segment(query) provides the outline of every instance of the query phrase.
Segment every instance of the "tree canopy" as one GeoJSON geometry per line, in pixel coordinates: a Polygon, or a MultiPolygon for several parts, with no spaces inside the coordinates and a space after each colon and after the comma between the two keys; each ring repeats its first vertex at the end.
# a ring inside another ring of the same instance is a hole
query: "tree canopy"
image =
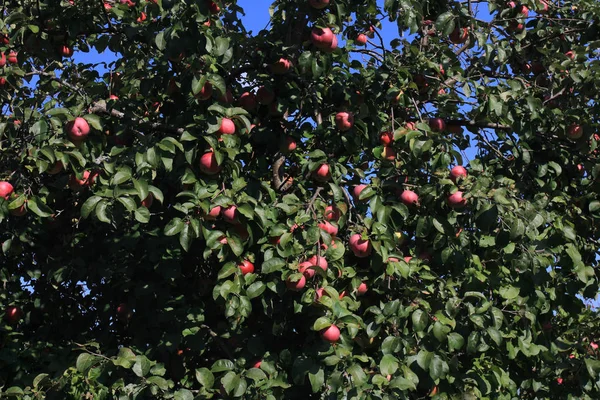
{"type": "Polygon", "coordinates": [[[0,397],[23,399],[423,399],[595,399],[600,398],[599,317],[591,302],[598,293],[598,257],[600,228],[599,95],[600,3],[594,0],[464,0],[275,0],[269,25],[253,33],[244,26],[244,12],[235,0],[4,0],[0,20],[0,280],[0,397]],[[388,43],[380,33],[383,22],[397,24],[397,36],[388,43]],[[115,54],[113,61],[86,63],[88,52],[115,54]]]}

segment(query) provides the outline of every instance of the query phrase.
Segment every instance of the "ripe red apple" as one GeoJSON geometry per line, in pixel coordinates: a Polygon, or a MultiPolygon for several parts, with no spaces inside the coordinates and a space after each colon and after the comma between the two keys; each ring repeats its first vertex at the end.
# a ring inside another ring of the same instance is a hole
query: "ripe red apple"
{"type": "Polygon", "coordinates": [[[141,206],[142,206],[149,209],[152,205],[153,203],[154,197],[152,193],[149,193],[145,199],[143,201],[142,199],[141,206]]]}
{"type": "Polygon", "coordinates": [[[441,132],[445,130],[446,126],[445,121],[441,118],[433,118],[429,120],[429,125],[432,131],[435,132],[441,132]]]}
{"type": "Polygon", "coordinates": [[[327,341],[331,343],[334,343],[338,341],[340,337],[340,332],[339,328],[335,325],[332,324],[331,326],[323,330],[321,333],[322,338],[327,341]]]}
{"type": "Polygon", "coordinates": [[[362,282],[357,288],[357,294],[359,295],[363,295],[367,292],[368,288],[366,283],[362,282]]]}
{"type": "Polygon", "coordinates": [[[380,133],[380,143],[384,146],[389,146],[393,141],[393,133],[388,131],[387,131],[380,133]]]}
{"type": "Polygon", "coordinates": [[[235,133],[236,127],[234,123],[231,119],[227,118],[222,118],[221,124],[218,132],[221,134],[225,134],[229,135],[235,133]]]}
{"type": "Polygon", "coordinates": [[[312,266],[316,266],[320,267],[323,271],[327,271],[328,265],[327,261],[324,257],[320,256],[320,257],[315,255],[311,257],[308,261],[312,266]]]}
{"type": "Polygon", "coordinates": [[[303,273],[306,278],[311,278],[315,275],[315,271],[312,267],[317,266],[309,261],[305,261],[299,264],[299,272],[303,273]]]}
{"type": "Polygon", "coordinates": [[[215,155],[213,151],[208,152],[203,154],[200,159],[200,169],[204,174],[212,175],[216,174],[220,172],[222,168],[217,162],[215,155]]]}
{"type": "Polygon", "coordinates": [[[116,311],[116,315],[119,320],[123,322],[131,318],[132,314],[127,304],[125,303],[120,303],[117,307],[116,311]]]}
{"type": "Polygon", "coordinates": [[[8,324],[16,324],[22,317],[22,313],[23,315],[21,308],[17,306],[10,306],[5,309],[5,320],[6,320],[8,324]]]}
{"type": "Polygon", "coordinates": [[[262,86],[257,90],[256,99],[260,104],[266,105],[270,105],[275,99],[275,93],[270,89],[264,86],[262,86]]]}
{"type": "Polygon", "coordinates": [[[411,131],[415,131],[417,130],[417,126],[415,122],[407,122],[405,128],[406,130],[411,131]]]}
{"type": "Polygon", "coordinates": [[[232,205],[222,210],[222,215],[224,220],[229,223],[233,224],[237,224],[238,223],[238,219],[239,213],[236,206],[232,205]]]}
{"type": "Polygon", "coordinates": [[[414,192],[410,190],[404,190],[400,195],[400,199],[404,204],[409,205],[418,205],[419,198],[417,194],[414,192]]]}
{"type": "Polygon", "coordinates": [[[279,75],[281,75],[287,73],[290,69],[292,65],[291,61],[288,61],[290,60],[283,58],[281,58],[273,64],[271,66],[271,70],[274,74],[279,75]]]}
{"type": "Polygon", "coordinates": [[[244,260],[239,266],[241,273],[244,275],[251,273],[253,273],[255,269],[253,263],[252,263],[248,260],[244,260]]]}
{"type": "Polygon", "coordinates": [[[0,77],[0,87],[4,87],[5,86],[7,82],[6,78],[2,77],[0,77]]]}
{"type": "Polygon", "coordinates": [[[5,34],[0,34],[0,44],[8,45],[10,42],[10,41],[9,37],[5,34]]]}
{"type": "Polygon", "coordinates": [[[567,137],[570,139],[575,140],[581,138],[583,134],[583,128],[582,126],[575,123],[572,123],[567,129],[567,137]]]}
{"type": "Polygon", "coordinates": [[[563,379],[562,377],[558,377],[556,380],[558,384],[558,385],[562,385],[564,380],[563,379]]]}
{"type": "Polygon", "coordinates": [[[56,161],[53,166],[46,171],[49,175],[54,175],[60,173],[63,169],[64,167],[61,161],[56,161]]]}
{"type": "Polygon", "coordinates": [[[71,190],[76,191],[81,191],[84,187],[93,185],[94,181],[98,174],[97,172],[91,173],[89,170],[84,171],[81,179],[77,179],[75,174],[71,175],[70,179],[68,184],[71,190]]]}
{"type": "Polygon", "coordinates": [[[450,172],[450,177],[452,181],[456,183],[456,181],[460,178],[466,178],[468,174],[467,175],[467,170],[462,166],[458,166],[453,167],[450,172]]]}
{"type": "Polygon", "coordinates": [[[283,140],[283,143],[281,147],[282,152],[287,153],[289,153],[293,151],[297,148],[297,145],[293,137],[289,136],[285,136],[283,140]]]}
{"type": "Polygon", "coordinates": [[[259,360],[253,364],[253,368],[258,368],[256,369],[260,368],[262,361],[263,360],[259,360]]]}
{"type": "Polygon", "coordinates": [[[212,14],[217,14],[221,11],[219,6],[213,1],[208,1],[207,3],[209,10],[211,13],[212,14]]]}
{"type": "Polygon", "coordinates": [[[343,132],[350,130],[353,126],[354,122],[354,118],[352,113],[344,112],[338,112],[335,117],[335,122],[337,129],[343,132]]]}
{"type": "Polygon", "coordinates": [[[311,41],[316,47],[321,49],[331,47],[335,36],[330,28],[322,28],[316,27],[312,29],[311,36],[311,41]]]}
{"type": "Polygon", "coordinates": [[[519,33],[521,32],[525,29],[525,25],[521,23],[516,20],[514,20],[509,23],[508,31],[514,33],[519,33]]]}
{"type": "Polygon", "coordinates": [[[210,82],[206,82],[199,92],[195,95],[198,99],[203,101],[208,99],[211,98],[213,90],[212,84],[210,82]]]}
{"type": "Polygon", "coordinates": [[[327,206],[325,209],[324,215],[325,219],[330,220],[328,221],[333,221],[337,222],[339,219],[341,215],[340,210],[333,206],[327,206]]]}
{"type": "Polygon", "coordinates": [[[364,184],[360,184],[356,186],[355,186],[353,190],[353,196],[355,200],[355,201],[359,201],[359,199],[360,193],[369,185],[364,184]]]}
{"type": "Polygon", "coordinates": [[[6,64],[6,57],[5,53],[1,52],[0,55],[0,67],[4,67],[6,64]]]}
{"type": "Polygon", "coordinates": [[[257,102],[256,98],[254,94],[250,92],[244,92],[240,97],[238,101],[240,106],[246,110],[248,111],[252,111],[256,108],[257,102]]]}
{"type": "Polygon", "coordinates": [[[462,28],[456,27],[449,37],[452,43],[457,44],[462,44],[466,42],[469,36],[469,32],[468,28],[464,27],[462,28]]]}
{"type": "Polygon", "coordinates": [[[366,45],[366,44],[368,40],[367,36],[364,34],[359,34],[356,39],[355,41],[360,45],[366,45]]]}
{"type": "Polygon", "coordinates": [[[331,177],[329,164],[321,164],[314,173],[314,179],[321,182],[325,182],[329,180],[331,177]]]}
{"type": "Polygon", "coordinates": [[[338,41],[337,36],[334,35],[331,43],[329,46],[322,48],[322,50],[329,53],[334,51],[334,50],[338,48],[338,41]]]}
{"type": "Polygon", "coordinates": [[[321,9],[325,8],[329,5],[330,1],[331,0],[308,0],[309,5],[314,8],[317,9],[321,9]]]}
{"type": "Polygon", "coordinates": [[[144,22],[147,18],[147,16],[145,12],[141,12],[139,17],[136,20],[136,22],[140,23],[144,22]]]}
{"type": "Polygon", "coordinates": [[[217,218],[220,214],[222,210],[221,206],[214,206],[216,207],[211,208],[208,214],[207,213],[204,217],[205,220],[216,220],[217,218]]]}
{"type": "Polygon", "coordinates": [[[383,158],[389,161],[394,161],[396,158],[396,151],[393,147],[387,146],[383,148],[382,155],[383,158]]]}
{"type": "Polygon", "coordinates": [[[361,234],[353,234],[349,239],[349,243],[351,251],[353,252],[356,257],[363,258],[368,256],[371,254],[372,248],[370,241],[362,239],[361,234]]]}
{"type": "Polygon", "coordinates": [[[4,181],[0,181],[0,197],[1,197],[8,201],[11,194],[13,193],[14,189],[12,185],[8,182],[4,181]]]}
{"type": "Polygon", "coordinates": [[[539,0],[538,2],[539,6],[536,11],[539,14],[547,14],[549,11],[549,4],[544,0],[539,0]]]}
{"type": "Polygon", "coordinates": [[[447,124],[445,130],[449,133],[459,135],[463,133],[463,129],[461,125],[455,124],[447,124]]]}
{"type": "Polygon", "coordinates": [[[218,100],[221,102],[229,104],[233,103],[233,95],[230,89],[227,89],[224,95],[222,93],[218,100]]]}
{"type": "Polygon", "coordinates": [[[70,47],[66,45],[62,45],[59,49],[60,53],[63,57],[71,57],[74,53],[73,49],[70,47]]]}
{"type": "Polygon", "coordinates": [[[111,100],[115,101],[119,100],[119,97],[113,94],[109,95],[109,100],[111,100]]]}
{"type": "Polygon", "coordinates": [[[13,64],[17,63],[17,53],[13,51],[11,51],[8,56],[7,58],[8,62],[13,64]]]}
{"type": "Polygon", "coordinates": [[[319,228],[329,234],[333,236],[337,235],[338,231],[338,228],[333,225],[329,222],[327,221],[323,221],[318,224],[319,228]]]}
{"type": "Polygon", "coordinates": [[[465,206],[466,204],[466,199],[463,198],[463,194],[461,191],[457,191],[449,196],[447,200],[450,207],[455,208],[461,208],[465,206]]]}
{"type": "Polygon", "coordinates": [[[84,118],[78,117],[73,120],[67,123],[65,128],[68,136],[72,141],[77,142],[81,142],[85,140],[89,134],[90,130],[90,127],[87,121],[84,118]]]}
{"type": "Polygon", "coordinates": [[[299,280],[294,282],[289,277],[286,281],[286,285],[289,290],[295,291],[299,291],[305,287],[306,283],[306,279],[304,275],[303,274],[299,280]]]}
{"type": "Polygon", "coordinates": [[[565,53],[565,56],[571,59],[572,60],[576,59],[575,58],[575,53],[571,50],[570,50],[565,53]]]}

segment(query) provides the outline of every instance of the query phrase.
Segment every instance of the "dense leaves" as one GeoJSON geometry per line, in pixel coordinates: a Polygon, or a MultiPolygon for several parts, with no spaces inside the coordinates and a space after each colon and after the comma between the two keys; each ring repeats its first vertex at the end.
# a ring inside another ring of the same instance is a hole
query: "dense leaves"
{"type": "Polygon", "coordinates": [[[259,399],[576,398],[594,399],[600,397],[599,318],[590,301],[598,294],[597,263],[600,211],[600,186],[598,182],[599,4],[593,0],[571,2],[540,0],[475,2],[398,0],[374,1],[276,0],[270,9],[272,22],[263,30],[251,33],[244,26],[243,10],[233,0],[14,1],[4,3],[0,23],[0,98],[4,115],[0,121],[0,301],[4,314],[0,327],[0,398],[73,398],[259,399]],[[387,44],[379,31],[392,21],[399,33],[387,44]],[[86,63],[86,53],[106,54],[106,62],[86,63]]]}

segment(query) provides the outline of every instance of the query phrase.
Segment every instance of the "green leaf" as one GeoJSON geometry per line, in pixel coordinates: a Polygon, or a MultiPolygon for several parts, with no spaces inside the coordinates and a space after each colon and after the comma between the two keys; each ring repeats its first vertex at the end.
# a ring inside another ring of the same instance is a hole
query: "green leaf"
{"type": "Polygon", "coordinates": [[[354,385],[357,387],[360,387],[364,385],[367,381],[367,377],[365,373],[361,367],[357,364],[354,364],[347,368],[347,372],[352,376],[354,385]]]}
{"type": "Polygon", "coordinates": [[[82,204],[81,209],[81,215],[83,218],[87,218],[94,210],[96,206],[102,199],[102,197],[98,196],[91,196],[82,204]]]}
{"type": "Polygon", "coordinates": [[[89,123],[89,125],[98,131],[102,131],[103,129],[100,116],[99,116],[95,114],[86,114],[82,117],[89,123]]]}
{"type": "Polygon", "coordinates": [[[246,291],[246,295],[251,299],[255,298],[259,296],[265,291],[266,287],[266,285],[262,282],[258,281],[251,284],[246,291]]]}
{"type": "Polygon", "coordinates": [[[159,376],[150,376],[145,380],[149,383],[157,386],[162,390],[167,390],[169,389],[169,385],[167,380],[159,376]]]}
{"type": "Polygon", "coordinates": [[[134,212],[135,218],[138,222],[143,223],[148,223],[150,220],[150,212],[147,208],[142,206],[143,207],[140,207],[134,212]]]}
{"type": "Polygon", "coordinates": [[[455,350],[461,350],[464,345],[464,339],[461,334],[454,332],[450,332],[447,337],[449,349],[452,351],[455,350]]]}
{"type": "Polygon", "coordinates": [[[173,236],[179,234],[183,229],[186,225],[184,221],[181,219],[177,217],[168,222],[164,229],[164,234],[167,236],[173,236]]]}
{"type": "Polygon", "coordinates": [[[313,373],[309,371],[308,375],[312,390],[313,393],[316,393],[322,390],[323,388],[325,378],[323,369],[321,368],[315,373],[313,373]]]}
{"type": "Polygon", "coordinates": [[[105,200],[100,200],[96,206],[95,211],[96,217],[97,217],[99,221],[106,223],[110,223],[111,221],[107,215],[107,210],[109,203],[105,200]]]}
{"type": "Polygon", "coordinates": [[[142,377],[146,376],[150,370],[153,364],[146,356],[142,355],[138,355],[137,357],[136,355],[136,361],[134,365],[133,366],[132,370],[137,376],[142,377]]]}
{"type": "Polygon", "coordinates": [[[44,218],[50,217],[52,214],[52,210],[45,204],[37,196],[33,196],[33,197],[29,199],[27,204],[27,208],[37,215],[44,218]]]}
{"type": "Polygon", "coordinates": [[[185,389],[181,389],[174,393],[174,400],[194,400],[194,395],[189,390],[185,389]]]}
{"type": "Polygon", "coordinates": [[[286,264],[285,260],[278,258],[272,258],[268,260],[267,260],[262,264],[261,269],[262,273],[266,274],[278,271],[282,269],[286,264]]]}
{"type": "Polygon", "coordinates": [[[192,231],[189,224],[184,224],[184,226],[180,233],[179,238],[179,240],[180,244],[185,251],[188,251],[192,241],[193,240],[192,235],[192,231]]]}
{"type": "Polygon", "coordinates": [[[399,367],[399,363],[397,359],[397,358],[390,354],[385,354],[382,358],[379,367],[382,375],[393,375],[397,371],[399,367]]]}
{"type": "Polygon", "coordinates": [[[203,368],[196,369],[195,373],[196,379],[203,387],[207,389],[211,389],[213,386],[215,379],[213,373],[208,369],[203,367],[203,368]]]}
{"type": "Polygon", "coordinates": [[[81,353],[78,357],[76,361],[76,370],[82,373],[86,373],[98,360],[98,357],[88,353],[81,353]]]}
{"type": "Polygon", "coordinates": [[[136,357],[132,350],[124,347],[120,349],[116,360],[112,360],[115,365],[123,367],[127,369],[131,368],[135,364],[136,357]]]}
{"type": "Polygon", "coordinates": [[[411,318],[413,326],[413,330],[417,332],[421,332],[424,331],[428,324],[428,317],[427,313],[422,310],[418,309],[417,308],[412,314],[411,318]]]}

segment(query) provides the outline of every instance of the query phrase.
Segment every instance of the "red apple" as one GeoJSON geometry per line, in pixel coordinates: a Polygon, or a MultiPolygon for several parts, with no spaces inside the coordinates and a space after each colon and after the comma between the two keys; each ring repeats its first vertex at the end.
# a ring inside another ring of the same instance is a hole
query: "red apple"
{"type": "Polygon", "coordinates": [[[211,13],[212,14],[217,14],[221,11],[219,6],[213,1],[208,1],[207,3],[209,10],[211,13]]]}
{"type": "Polygon", "coordinates": [[[320,257],[315,255],[311,257],[308,261],[312,266],[316,266],[320,267],[323,271],[327,271],[328,265],[327,261],[324,257],[320,256],[320,257]]]}
{"type": "Polygon", "coordinates": [[[338,112],[335,117],[335,122],[337,129],[343,132],[350,130],[353,126],[354,122],[354,118],[352,113],[344,112],[338,112]]]}
{"type": "Polygon", "coordinates": [[[462,28],[456,27],[452,33],[450,35],[450,39],[452,43],[457,44],[462,44],[466,42],[469,36],[469,32],[468,28],[464,27],[462,28]]]}
{"type": "Polygon", "coordinates": [[[572,51],[570,50],[565,53],[565,56],[571,59],[572,60],[576,59],[575,58],[575,53],[572,51]]]}
{"type": "Polygon", "coordinates": [[[260,104],[266,105],[270,105],[275,99],[275,93],[270,89],[264,86],[262,86],[257,90],[256,99],[260,104]]]}
{"type": "Polygon", "coordinates": [[[262,361],[263,360],[259,360],[253,364],[253,368],[258,368],[256,369],[260,368],[262,361]]]}
{"type": "Polygon", "coordinates": [[[356,257],[363,258],[368,256],[371,254],[372,248],[370,241],[362,239],[361,234],[353,234],[349,239],[350,248],[356,257]]]}
{"type": "Polygon", "coordinates": [[[238,219],[239,213],[236,206],[232,205],[222,210],[222,215],[224,220],[229,223],[233,224],[237,224],[238,223],[238,219]]]}
{"type": "Polygon", "coordinates": [[[316,27],[312,29],[311,36],[311,40],[315,47],[320,48],[326,48],[331,47],[335,36],[330,28],[322,28],[316,27]]]}
{"type": "Polygon", "coordinates": [[[337,222],[339,219],[341,215],[340,210],[336,208],[333,206],[327,206],[325,209],[324,215],[325,219],[330,220],[328,221],[333,221],[337,222]]]}
{"type": "Polygon", "coordinates": [[[433,118],[429,120],[429,125],[432,131],[435,132],[441,132],[445,130],[446,126],[445,121],[441,118],[433,118]]]}
{"type": "Polygon", "coordinates": [[[299,264],[299,272],[303,273],[306,278],[312,278],[315,274],[315,270],[312,268],[316,265],[309,261],[305,261],[299,264]]]}
{"type": "Polygon", "coordinates": [[[583,134],[583,128],[582,126],[575,123],[572,123],[567,129],[567,137],[570,139],[575,140],[581,138],[583,134]]]}
{"type": "Polygon", "coordinates": [[[9,37],[5,34],[0,34],[0,44],[8,45],[10,42],[10,41],[9,37]]]}
{"type": "Polygon", "coordinates": [[[414,122],[407,122],[405,128],[406,130],[411,131],[416,131],[417,129],[417,124],[414,122]]]}
{"type": "Polygon", "coordinates": [[[321,182],[325,182],[329,180],[331,177],[329,164],[321,164],[314,172],[314,179],[321,182]]]}
{"type": "Polygon", "coordinates": [[[229,104],[233,103],[233,95],[230,89],[227,89],[224,95],[222,93],[218,100],[221,102],[229,104]]]}
{"type": "Polygon", "coordinates": [[[205,220],[216,220],[219,215],[220,215],[222,210],[221,206],[216,206],[212,208],[211,208],[209,212],[204,217],[205,220]]]}
{"type": "Polygon", "coordinates": [[[84,118],[78,117],[73,120],[67,123],[65,128],[68,136],[72,141],[76,142],[80,142],[85,140],[89,134],[90,130],[90,127],[87,121],[84,118]]]}
{"type": "Polygon", "coordinates": [[[283,139],[283,143],[281,147],[282,152],[287,153],[289,153],[293,151],[297,148],[297,145],[293,137],[289,136],[287,136],[283,139]]]}
{"type": "Polygon", "coordinates": [[[69,182],[69,186],[71,190],[75,191],[79,191],[85,187],[93,185],[94,181],[98,174],[99,173],[91,173],[89,170],[84,171],[81,179],[77,179],[75,174],[71,175],[69,182]]]}
{"type": "Polygon", "coordinates": [[[409,205],[418,205],[419,198],[417,194],[414,192],[410,190],[404,190],[400,195],[400,199],[404,204],[409,205]]]}
{"type": "Polygon", "coordinates": [[[362,282],[357,288],[357,294],[359,295],[363,295],[367,292],[368,288],[366,283],[362,282]]]}
{"type": "Polygon", "coordinates": [[[203,101],[208,99],[211,98],[213,90],[212,84],[210,82],[206,82],[199,92],[195,95],[198,99],[203,101]]]}
{"type": "Polygon", "coordinates": [[[136,20],[136,22],[140,23],[144,22],[147,18],[147,16],[145,12],[141,12],[139,17],[136,20]]]}
{"type": "Polygon", "coordinates": [[[200,169],[204,174],[212,175],[216,174],[220,172],[222,168],[217,162],[215,155],[213,151],[208,152],[203,154],[200,159],[200,169]]]}
{"type": "Polygon", "coordinates": [[[539,14],[547,14],[549,11],[549,4],[544,0],[539,0],[538,2],[539,6],[536,11],[539,14]]]}
{"type": "Polygon", "coordinates": [[[59,50],[61,55],[64,57],[71,57],[73,54],[74,53],[72,48],[66,45],[62,45],[59,50]]]}
{"type": "Polygon", "coordinates": [[[355,186],[353,190],[353,196],[355,200],[355,201],[359,201],[359,199],[360,193],[369,185],[364,184],[360,184],[360,185],[355,186]]]}
{"type": "Polygon", "coordinates": [[[142,206],[149,209],[152,206],[154,198],[152,194],[150,192],[144,200],[142,200],[141,205],[142,206]]]}
{"type": "Polygon", "coordinates": [[[328,46],[321,49],[329,53],[334,51],[334,50],[338,48],[338,41],[337,36],[334,35],[331,44],[328,46]]]}
{"type": "Polygon", "coordinates": [[[109,95],[109,100],[111,100],[115,101],[119,100],[119,97],[113,94],[109,95]]]}
{"type": "Polygon", "coordinates": [[[323,330],[321,333],[322,338],[327,341],[331,343],[334,343],[338,341],[340,337],[340,332],[339,328],[335,325],[332,324],[331,326],[323,330]]]}
{"type": "Polygon", "coordinates": [[[274,74],[279,75],[281,75],[287,73],[290,69],[292,65],[292,64],[289,60],[284,58],[281,58],[273,64],[271,66],[271,70],[274,74]]]}
{"type": "Polygon", "coordinates": [[[53,166],[46,171],[49,175],[54,175],[60,173],[63,169],[64,167],[61,161],[56,161],[53,166]]]}
{"type": "Polygon", "coordinates": [[[337,235],[338,231],[338,228],[333,225],[329,222],[327,221],[323,221],[318,224],[319,228],[329,234],[333,236],[337,235]]]}
{"type": "Polygon", "coordinates": [[[127,320],[131,318],[132,315],[127,304],[125,303],[120,303],[117,307],[116,312],[117,318],[122,322],[127,320]]]}
{"type": "Polygon", "coordinates": [[[5,66],[6,64],[6,57],[5,53],[1,52],[3,53],[0,53],[0,68],[5,66]]]}
{"type": "Polygon", "coordinates": [[[563,378],[560,377],[559,376],[556,380],[558,384],[558,385],[562,385],[563,383],[563,378]]]}
{"type": "Polygon", "coordinates": [[[387,146],[383,148],[382,155],[383,158],[389,161],[394,161],[396,158],[396,151],[393,147],[387,146]]]}
{"type": "Polygon", "coordinates": [[[8,62],[13,64],[17,63],[17,53],[13,51],[9,52],[9,53],[7,58],[8,62]]]}
{"type": "Polygon", "coordinates": [[[461,208],[465,206],[466,204],[466,199],[463,198],[463,194],[461,191],[457,191],[449,196],[447,200],[450,207],[455,208],[461,208]]]}
{"type": "Polygon", "coordinates": [[[256,108],[257,102],[256,98],[254,94],[250,92],[244,92],[240,97],[238,101],[241,107],[248,111],[252,111],[256,108]]]}
{"type": "Polygon", "coordinates": [[[235,133],[236,127],[234,123],[231,119],[227,118],[222,118],[221,124],[218,132],[221,134],[225,134],[229,135],[235,133]]]}
{"type": "Polygon", "coordinates": [[[463,133],[463,129],[461,125],[455,124],[447,124],[446,127],[446,132],[454,134],[459,135],[463,133]]]}
{"type": "Polygon", "coordinates": [[[355,41],[360,45],[366,45],[366,44],[368,40],[367,36],[364,34],[359,34],[356,39],[355,41]]]}
{"type": "Polygon", "coordinates": [[[305,287],[306,283],[306,279],[304,275],[303,274],[299,280],[294,282],[289,277],[286,281],[286,285],[289,290],[295,291],[299,291],[305,287]]]}
{"type": "Polygon", "coordinates": [[[309,5],[314,8],[317,9],[321,9],[325,8],[329,5],[330,1],[331,0],[308,0],[309,5]]]}
{"type": "Polygon", "coordinates": [[[7,82],[6,78],[2,77],[0,77],[0,87],[4,87],[5,86],[7,82]]]}
{"type": "Polygon", "coordinates": [[[450,177],[453,182],[455,182],[460,178],[466,178],[468,174],[466,169],[462,166],[456,166],[451,169],[450,173],[450,177]]]}
{"type": "Polygon", "coordinates": [[[393,139],[393,133],[388,131],[387,131],[380,133],[380,143],[384,146],[388,146],[392,143],[393,139]]]}
{"type": "Polygon", "coordinates": [[[12,185],[8,182],[4,181],[0,181],[0,197],[4,198],[5,200],[9,200],[10,195],[13,193],[14,189],[12,185]]]}
{"type": "Polygon", "coordinates": [[[521,32],[525,29],[525,25],[521,23],[516,20],[514,20],[509,23],[508,31],[514,33],[519,33],[521,32]]]}
{"type": "Polygon", "coordinates": [[[253,263],[247,260],[244,260],[239,266],[240,270],[243,275],[246,275],[250,273],[253,273],[255,269],[253,263]]]}
{"type": "Polygon", "coordinates": [[[21,308],[17,306],[10,306],[5,309],[5,320],[6,320],[8,324],[16,324],[22,317],[22,313],[23,315],[21,308]]]}

